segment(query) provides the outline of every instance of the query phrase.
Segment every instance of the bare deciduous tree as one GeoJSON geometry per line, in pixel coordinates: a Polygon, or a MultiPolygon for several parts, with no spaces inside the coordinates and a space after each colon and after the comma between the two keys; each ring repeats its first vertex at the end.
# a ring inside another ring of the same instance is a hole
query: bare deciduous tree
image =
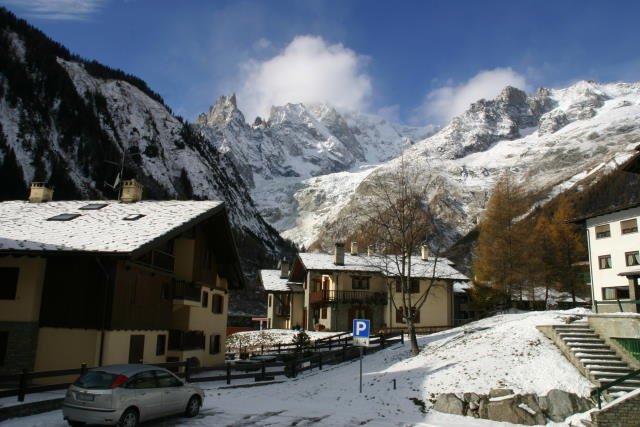
{"type": "Polygon", "coordinates": [[[435,223],[426,199],[428,187],[437,185],[427,177],[424,170],[419,170],[410,166],[405,158],[401,155],[397,169],[380,173],[375,173],[370,176],[360,189],[363,199],[359,206],[367,206],[357,213],[360,218],[361,225],[355,235],[356,240],[369,245],[374,245],[376,254],[369,259],[386,277],[391,301],[395,310],[401,310],[410,338],[412,355],[418,354],[420,350],[417,342],[415,325],[417,314],[428,299],[436,277],[439,250],[434,250],[434,255],[430,260],[431,273],[425,289],[421,292],[412,292],[414,254],[420,253],[421,247],[429,242],[433,243],[437,232],[435,223]]]}

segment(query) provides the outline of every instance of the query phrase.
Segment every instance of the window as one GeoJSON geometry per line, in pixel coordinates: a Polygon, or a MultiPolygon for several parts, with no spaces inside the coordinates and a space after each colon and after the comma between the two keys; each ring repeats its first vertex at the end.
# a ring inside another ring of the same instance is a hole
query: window
{"type": "Polygon", "coordinates": [[[130,221],[135,221],[145,216],[144,214],[129,214],[124,217],[123,220],[130,221]]]}
{"type": "Polygon", "coordinates": [[[138,374],[133,377],[127,384],[126,388],[139,389],[144,389],[157,388],[158,386],[156,378],[153,371],[146,371],[138,374]]]}
{"type": "Polygon", "coordinates": [[[157,383],[159,387],[178,387],[183,385],[182,381],[177,378],[171,374],[167,372],[163,371],[154,371],[156,378],[157,383]]]}
{"type": "Polygon", "coordinates": [[[220,353],[221,340],[221,336],[219,335],[211,335],[210,338],[210,343],[209,354],[216,354],[220,353]]]}
{"type": "Polygon", "coordinates": [[[203,308],[207,308],[208,306],[209,298],[209,294],[207,291],[203,291],[202,293],[201,300],[201,304],[203,308]]]}
{"type": "Polygon", "coordinates": [[[327,307],[322,307],[321,310],[321,319],[327,319],[327,314],[328,310],[327,307]]]}
{"type": "Polygon", "coordinates": [[[602,288],[602,295],[604,300],[612,300],[625,299],[629,299],[630,295],[629,294],[629,290],[628,286],[623,286],[619,287],[608,287],[602,288]]]}
{"type": "Polygon", "coordinates": [[[604,255],[598,257],[599,267],[601,269],[608,269],[612,268],[612,266],[611,255],[604,255]]]}
{"type": "Polygon", "coordinates": [[[212,312],[216,314],[218,314],[223,313],[223,306],[224,298],[223,296],[214,294],[213,296],[212,294],[212,312]]]}
{"type": "Polygon", "coordinates": [[[609,223],[604,225],[600,225],[595,227],[596,239],[605,238],[610,237],[611,233],[610,232],[610,227],[609,223]]]}
{"type": "Polygon", "coordinates": [[[70,221],[82,215],[79,214],[64,213],[48,218],[47,221],[70,221]]]}
{"type": "Polygon", "coordinates": [[[632,252],[627,252],[625,253],[626,265],[629,266],[635,266],[640,265],[640,254],[637,250],[632,252]]]}
{"type": "Polygon", "coordinates": [[[357,276],[352,276],[352,289],[357,290],[368,290],[369,288],[369,277],[357,276]]]}
{"type": "Polygon", "coordinates": [[[0,300],[15,300],[17,291],[17,287],[19,274],[19,268],[15,267],[0,267],[0,300]]]}
{"type": "Polygon", "coordinates": [[[8,347],[8,331],[0,331],[0,366],[4,366],[5,361],[8,347]]]}
{"type": "MultiPolygon", "coordinates": [[[[410,279],[409,293],[419,293],[420,291],[420,280],[415,278],[410,279]]],[[[402,283],[400,278],[396,278],[396,292],[401,294],[402,290],[402,283]]]]}
{"type": "Polygon", "coordinates": [[[90,203],[79,208],[79,210],[99,210],[109,205],[106,203],[90,203]]]}
{"type": "Polygon", "coordinates": [[[638,231],[637,222],[636,218],[628,220],[622,221],[621,222],[621,233],[624,234],[634,233],[638,231]]]}
{"type": "Polygon", "coordinates": [[[166,350],[166,335],[159,335],[157,336],[156,347],[156,355],[159,356],[164,355],[166,350]]]}
{"type": "MultiPolygon", "coordinates": [[[[403,309],[404,308],[400,307],[396,309],[396,323],[406,323],[403,314],[403,309]]],[[[420,310],[416,311],[416,307],[411,307],[411,311],[414,315],[414,323],[419,323],[420,321],[420,310]]]]}

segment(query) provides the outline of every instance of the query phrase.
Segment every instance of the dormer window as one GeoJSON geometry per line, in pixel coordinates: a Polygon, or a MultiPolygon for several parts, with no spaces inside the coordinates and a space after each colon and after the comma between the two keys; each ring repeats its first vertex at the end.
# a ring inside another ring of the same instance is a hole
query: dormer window
{"type": "Polygon", "coordinates": [[[123,218],[123,220],[130,221],[135,221],[145,216],[144,214],[129,214],[123,218]]]}
{"type": "Polygon", "coordinates": [[[90,203],[79,208],[79,210],[99,210],[109,205],[106,203],[90,203]]]}
{"type": "Polygon", "coordinates": [[[595,229],[596,239],[607,238],[611,236],[610,227],[609,223],[604,225],[600,225],[595,227],[595,229]]]}
{"type": "Polygon", "coordinates": [[[68,213],[64,213],[48,218],[47,221],[69,221],[81,216],[80,214],[68,213]]]}

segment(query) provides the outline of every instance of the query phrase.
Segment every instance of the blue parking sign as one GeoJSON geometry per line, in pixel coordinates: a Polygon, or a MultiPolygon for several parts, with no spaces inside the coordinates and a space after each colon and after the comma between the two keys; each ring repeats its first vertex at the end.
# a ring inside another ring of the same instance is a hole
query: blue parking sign
{"type": "Polygon", "coordinates": [[[369,346],[370,328],[370,320],[366,319],[353,319],[353,340],[354,346],[369,346]]]}

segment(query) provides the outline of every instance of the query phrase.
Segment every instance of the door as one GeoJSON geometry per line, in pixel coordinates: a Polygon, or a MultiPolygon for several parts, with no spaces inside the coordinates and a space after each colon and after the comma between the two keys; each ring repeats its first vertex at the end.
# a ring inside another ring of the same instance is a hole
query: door
{"type": "Polygon", "coordinates": [[[364,306],[350,306],[348,313],[348,324],[347,326],[349,329],[352,328],[354,318],[355,319],[367,319],[372,320],[371,318],[372,312],[370,307],[364,306]]]}
{"type": "Polygon", "coordinates": [[[144,352],[144,345],[145,335],[131,335],[130,338],[129,359],[128,363],[132,364],[133,363],[139,363],[143,360],[144,352]]]}
{"type": "Polygon", "coordinates": [[[163,409],[166,415],[184,412],[186,408],[188,396],[182,381],[165,371],[156,370],[155,372],[159,387],[161,387],[162,391],[163,409]]]}
{"type": "Polygon", "coordinates": [[[162,389],[158,387],[156,377],[153,371],[145,371],[133,376],[126,388],[131,391],[136,402],[136,406],[139,408],[141,421],[160,417],[165,414],[162,407],[163,403],[162,389]]]}
{"type": "Polygon", "coordinates": [[[308,329],[307,308],[303,308],[303,329],[306,330],[308,329]]]}

